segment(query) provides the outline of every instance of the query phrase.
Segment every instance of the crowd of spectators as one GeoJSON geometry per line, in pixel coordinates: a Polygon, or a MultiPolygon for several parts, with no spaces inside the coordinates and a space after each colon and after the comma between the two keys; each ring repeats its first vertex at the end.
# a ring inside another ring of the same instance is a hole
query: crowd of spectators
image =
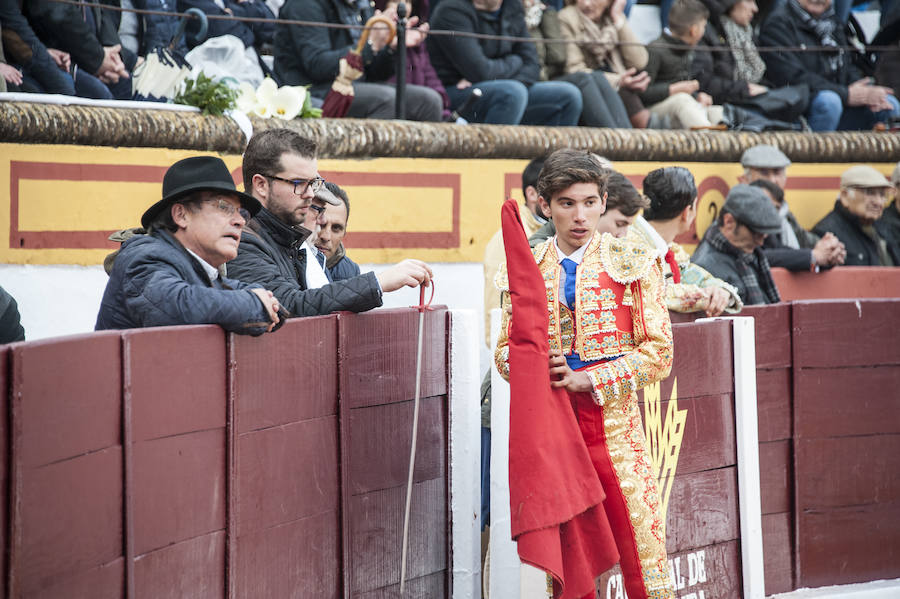
{"type": "MultiPolygon", "coordinates": [[[[832,0],[776,0],[766,6],[768,14],[760,17],[756,0],[680,0],[662,2],[663,34],[647,46],[640,43],[629,22],[629,0],[411,0],[405,39],[407,57],[405,118],[427,122],[462,118],[477,123],[635,128],[690,128],[807,127],[814,131],[865,130],[900,118],[900,109],[890,68],[875,63],[869,53],[851,49],[862,41],[858,28],[848,27],[848,0],[832,7],[832,0]],[[432,29],[480,36],[429,34],[432,29]],[[761,51],[760,45],[791,48],[777,52],[761,51]]],[[[0,72],[3,86],[12,91],[55,93],[105,99],[131,99],[133,74],[145,57],[161,48],[214,62],[221,54],[196,52],[219,39],[246,52],[251,70],[272,77],[278,84],[308,86],[315,104],[321,105],[339,73],[341,61],[364,35],[360,27],[376,13],[396,21],[398,1],[283,0],[87,0],[81,5],[45,0],[0,0],[0,72]],[[192,19],[184,36],[179,33],[180,18],[173,13],[195,9],[211,17],[201,36],[192,19]],[[307,25],[280,23],[275,19],[304,21],[307,25]],[[252,20],[219,19],[224,15],[252,20]]],[[[395,114],[397,40],[383,27],[374,27],[361,47],[362,75],[354,82],[347,117],[390,118],[395,114]]],[[[900,45],[900,11],[895,3],[884,0],[879,45],[900,45]]],[[[887,65],[896,63],[898,53],[883,52],[879,60],[887,65]]],[[[231,74],[237,79],[253,79],[243,72],[231,74]]]]}

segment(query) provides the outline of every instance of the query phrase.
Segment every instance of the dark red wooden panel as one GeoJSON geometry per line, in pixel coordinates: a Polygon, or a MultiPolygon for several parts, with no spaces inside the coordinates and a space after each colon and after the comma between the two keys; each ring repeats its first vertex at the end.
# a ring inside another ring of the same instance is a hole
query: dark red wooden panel
{"type": "MultiPolygon", "coordinates": [[[[337,418],[327,417],[243,434],[238,438],[236,462],[237,468],[235,515],[236,534],[242,535],[317,514],[338,510],[340,501],[339,488],[337,418]]],[[[330,534],[337,536],[337,529],[330,534]]]]}
{"type": "MultiPolygon", "coordinates": [[[[900,394],[900,365],[864,368],[798,369],[795,373],[796,427],[798,438],[900,433],[900,411],[897,399],[900,394]]],[[[862,343],[868,343],[863,337],[862,343]]]]}
{"type": "Polygon", "coordinates": [[[28,597],[39,597],[43,599],[121,599],[123,595],[124,558],[119,558],[109,563],[68,577],[55,580],[48,586],[41,588],[30,595],[22,595],[28,597]]]}
{"type": "Polygon", "coordinates": [[[120,444],[121,420],[121,345],[119,332],[107,332],[12,345],[12,382],[15,401],[19,401],[17,425],[21,435],[16,448],[18,462],[27,469],[120,444]]]}
{"type": "Polygon", "coordinates": [[[812,587],[896,578],[900,577],[900,500],[825,510],[802,510],[799,515],[798,539],[799,543],[797,570],[799,587],[812,587]]]}
{"type": "Polygon", "coordinates": [[[256,338],[237,335],[232,336],[232,358],[235,362],[235,418],[238,433],[324,416],[337,414],[337,316],[291,319],[277,333],[256,338]]]}
{"type": "Polygon", "coordinates": [[[237,540],[235,572],[237,598],[286,598],[290,597],[324,599],[336,599],[341,596],[340,583],[341,566],[339,536],[339,517],[336,511],[318,515],[242,536],[237,540]]]}
{"type": "Polygon", "coordinates": [[[884,364],[900,364],[900,335],[896,334],[900,320],[900,300],[868,300],[800,301],[793,303],[794,368],[868,366],[884,364]]]}
{"type": "MultiPolygon", "coordinates": [[[[675,585],[677,597],[692,598],[742,599],[741,559],[738,541],[729,541],[723,543],[696,548],[688,551],[669,554],[670,574],[675,585]]],[[[613,569],[599,577],[597,581],[598,597],[609,599],[625,597],[620,567],[616,565],[613,569]]]]}
{"type": "Polygon", "coordinates": [[[193,599],[220,599],[224,596],[225,582],[225,533],[220,531],[177,543],[149,553],[142,556],[134,561],[136,599],[153,599],[161,597],[189,597],[193,599]]]}
{"type": "MultiPolygon", "coordinates": [[[[4,497],[4,508],[0,510],[0,546],[6,551],[8,538],[8,519],[9,513],[8,509],[9,487],[9,470],[8,463],[10,442],[8,420],[10,389],[11,381],[8,375],[9,350],[7,346],[0,346],[0,497],[4,497]]],[[[6,558],[0,558],[0,599],[6,599],[6,558]]]]}
{"type": "MultiPolygon", "coordinates": [[[[877,503],[900,502],[900,472],[897,467],[900,454],[900,434],[880,435],[822,439],[801,439],[796,442],[798,477],[798,505],[801,510],[818,510],[877,503]]],[[[895,543],[900,551],[900,536],[895,543]]],[[[882,549],[873,547],[873,551],[882,549]]]]}
{"type": "MultiPolygon", "coordinates": [[[[450,597],[450,593],[447,587],[447,574],[440,572],[405,581],[403,597],[411,599],[436,599],[444,597],[450,597]]],[[[372,591],[360,593],[354,593],[350,596],[357,599],[395,599],[399,596],[399,584],[390,586],[372,591]]]]}
{"type": "MultiPolygon", "coordinates": [[[[412,400],[381,406],[350,410],[349,446],[351,487],[346,491],[356,494],[403,485],[407,483],[414,406],[412,400]]],[[[420,403],[417,446],[414,480],[421,481],[444,476],[447,445],[445,406],[447,397],[423,398],[420,403]]]]}
{"type": "MultiPolygon", "coordinates": [[[[414,398],[419,313],[409,309],[392,309],[359,314],[339,314],[339,341],[341,354],[340,384],[341,400],[351,408],[384,404],[414,398]]],[[[425,313],[421,397],[429,397],[447,394],[446,352],[447,309],[440,308],[425,313]]]]}
{"type": "Polygon", "coordinates": [[[668,504],[667,529],[667,550],[674,553],[732,540],[739,538],[738,496],[736,472],[735,468],[722,468],[720,469],[676,476],[668,504]]]}
{"type": "Polygon", "coordinates": [[[780,513],[778,514],[763,514],[762,519],[762,532],[764,555],[765,594],[768,595],[786,592],[793,590],[793,545],[791,539],[791,533],[793,527],[790,513],[780,513]]]}
{"type": "MultiPolygon", "coordinates": [[[[699,397],[677,400],[677,410],[686,412],[683,436],[678,454],[676,475],[686,474],[734,465],[736,461],[736,449],[734,431],[734,420],[733,401],[729,394],[709,397],[699,397]]],[[[668,416],[669,402],[662,403],[659,425],[665,430],[665,420],[668,416]]],[[[654,424],[647,416],[646,407],[641,403],[641,414],[645,429],[654,424]]],[[[671,454],[673,448],[666,448],[665,452],[671,454]]],[[[679,394],[681,380],[679,375],[679,394]]]]}
{"type": "Polygon", "coordinates": [[[732,374],[733,369],[731,324],[725,321],[701,323],[673,325],[674,345],[674,360],[672,372],[678,373],[678,392],[680,397],[692,397],[730,393],[733,388],[732,374]]]}
{"type": "Polygon", "coordinates": [[[132,394],[132,433],[134,442],[225,426],[226,402],[225,379],[225,333],[218,326],[194,326],[190,327],[163,327],[124,332],[123,346],[127,381],[132,394]]]}
{"type": "Polygon", "coordinates": [[[763,514],[788,512],[791,508],[792,504],[791,500],[793,488],[791,444],[790,440],[764,442],[759,444],[759,458],[761,505],[763,514]]]}
{"type": "Polygon", "coordinates": [[[757,399],[758,433],[760,442],[779,440],[791,438],[792,430],[791,425],[793,396],[792,391],[792,368],[779,368],[777,369],[757,369],[757,399]]]}
{"type": "MultiPolygon", "coordinates": [[[[20,517],[11,531],[14,536],[11,576],[15,577],[17,587],[24,596],[41,596],[42,589],[61,585],[64,580],[85,575],[99,566],[112,562],[122,555],[122,465],[121,448],[113,447],[39,468],[24,471],[17,499],[20,517]]],[[[106,584],[116,583],[122,589],[122,579],[112,580],[109,575],[93,578],[106,584]]],[[[97,587],[98,596],[108,592],[108,588],[97,587]]]]}
{"type": "Polygon", "coordinates": [[[755,318],[755,337],[757,368],[771,368],[788,367],[792,364],[791,311],[791,304],[782,303],[773,305],[757,306],[746,306],[739,315],[744,316],[751,316],[755,318]]]}
{"type": "Polygon", "coordinates": [[[216,429],[136,443],[133,449],[134,491],[132,499],[134,507],[134,551],[137,556],[165,546],[225,528],[225,429],[216,429]]]}
{"type": "MultiPolygon", "coordinates": [[[[350,516],[351,595],[399,584],[401,543],[405,497],[405,486],[352,497],[350,504],[350,516]]],[[[445,479],[435,479],[414,485],[411,507],[407,572],[408,578],[416,578],[448,569],[447,541],[447,489],[445,479]]]]}

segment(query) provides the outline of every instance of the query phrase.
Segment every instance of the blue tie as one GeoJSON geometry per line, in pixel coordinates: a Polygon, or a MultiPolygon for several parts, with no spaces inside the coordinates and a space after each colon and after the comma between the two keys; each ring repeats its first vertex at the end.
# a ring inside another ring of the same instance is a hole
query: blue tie
{"type": "Polygon", "coordinates": [[[566,274],[566,278],[564,288],[566,301],[570,309],[574,311],[575,310],[576,276],[577,263],[567,258],[561,260],[561,264],[566,274]]]}

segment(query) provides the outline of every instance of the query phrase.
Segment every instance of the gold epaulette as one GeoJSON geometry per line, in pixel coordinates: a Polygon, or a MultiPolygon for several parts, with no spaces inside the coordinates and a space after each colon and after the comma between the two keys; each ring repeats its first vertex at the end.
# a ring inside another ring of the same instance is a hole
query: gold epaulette
{"type": "MultiPolygon", "coordinates": [[[[509,292],[509,285],[507,265],[505,260],[500,266],[494,280],[495,287],[502,292],[509,292]]],[[[539,244],[532,248],[532,252],[535,258],[536,263],[540,263],[546,253],[548,248],[552,246],[552,238],[539,244]]]]}
{"type": "Polygon", "coordinates": [[[657,259],[653,248],[636,240],[616,238],[608,234],[604,234],[600,245],[600,256],[601,262],[608,275],[615,281],[622,284],[629,284],[644,277],[657,259]]]}

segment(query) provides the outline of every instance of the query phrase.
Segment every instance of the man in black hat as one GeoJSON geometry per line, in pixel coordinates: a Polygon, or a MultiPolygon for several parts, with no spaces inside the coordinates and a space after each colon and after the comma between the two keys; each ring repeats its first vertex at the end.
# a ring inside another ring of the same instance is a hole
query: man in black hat
{"type": "Polygon", "coordinates": [[[243,231],[237,258],[228,265],[230,274],[240,280],[259,282],[271,291],[292,316],[311,316],[328,314],[335,311],[361,312],[382,306],[382,294],[408,286],[428,285],[433,271],[422,261],[408,259],[378,273],[368,272],[344,280],[318,285],[310,278],[315,269],[308,268],[310,260],[317,259],[320,252],[306,242],[316,225],[325,223],[311,217],[310,211],[320,212],[326,203],[335,204],[341,201],[331,194],[324,194],[324,180],[318,175],[316,143],[287,128],[263,130],[252,137],[244,153],[243,174],[245,188],[264,206],[243,231]]]}
{"type": "Polygon", "coordinates": [[[241,232],[247,220],[261,208],[259,202],[251,196],[237,191],[227,168],[221,159],[209,155],[183,159],[170,167],[163,180],[163,197],[143,214],[141,221],[148,234],[135,236],[124,243],[115,260],[101,304],[95,328],[99,330],[187,324],[217,324],[234,333],[257,335],[273,330],[279,322],[279,303],[270,292],[259,286],[224,278],[218,268],[237,255],[241,232]]]}
{"type": "Polygon", "coordinates": [[[761,249],[767,236],[781,232],[781,220],[772,203],[760,188],[740,183],[731,189],[722,208],[717,222],[709,227],[692,257],[692,261],[736,288],[745,305],[777,303],[780,297],[771,275],[769,263],[761,249]]]}

